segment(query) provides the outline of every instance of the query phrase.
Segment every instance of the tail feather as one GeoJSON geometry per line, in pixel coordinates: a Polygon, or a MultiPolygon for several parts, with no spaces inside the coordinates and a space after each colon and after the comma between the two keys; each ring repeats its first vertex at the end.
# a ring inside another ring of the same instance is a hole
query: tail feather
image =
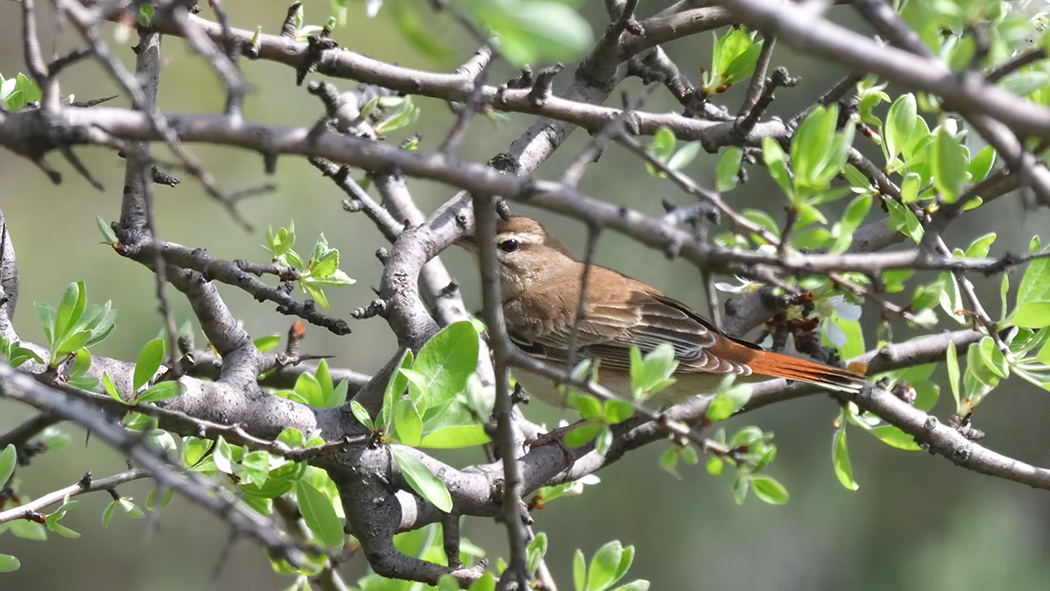
{"type": "Polygon", "coordinates": [[[752,369],[752,373],[808,383],[833,390],[852,393],[859,392],[866,383],[864,376],[846,369],[836,367],[788,355],[773,352],[763,351],[750,360],[747,365],[752,369]]]}

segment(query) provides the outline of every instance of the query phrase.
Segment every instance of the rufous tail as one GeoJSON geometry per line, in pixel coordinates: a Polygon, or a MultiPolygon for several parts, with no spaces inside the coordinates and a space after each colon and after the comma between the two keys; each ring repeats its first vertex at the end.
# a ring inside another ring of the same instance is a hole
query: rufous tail
{"type": "Polygon", "coordinates": [[[836,367],[788,355],[766,351],[761,351],[747,363],[754,374],[758,374],[808,383],[833,390],[854,393],[859,392],[866,383],[864,376],[846,369],[836,367]]]}

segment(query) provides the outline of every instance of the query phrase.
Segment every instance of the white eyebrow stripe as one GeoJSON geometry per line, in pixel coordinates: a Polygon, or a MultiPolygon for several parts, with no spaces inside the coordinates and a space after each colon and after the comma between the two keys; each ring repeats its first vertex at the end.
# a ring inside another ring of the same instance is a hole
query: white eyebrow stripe
{"type": "Polygon", "coordinates": [[[536,237],[532,234],[509,233],[505,233],[497,236],[497,242],[502,242],[511,239],[517,240],[520,242],[529,242],[536,237]]]}

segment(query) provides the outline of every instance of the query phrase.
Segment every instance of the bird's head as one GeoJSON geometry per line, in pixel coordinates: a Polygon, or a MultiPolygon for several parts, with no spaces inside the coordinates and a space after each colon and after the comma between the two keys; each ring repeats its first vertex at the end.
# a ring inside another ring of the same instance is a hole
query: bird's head
{"type": "MultiPolygon", "coordinates": [[[[497,222],[495,244],[502,295],[505,300],[513,298],[522,292],[554,279],[561,273],[575,270],[576,261],[562,244],[549,234],[538,221],[523,216],[514,216],[497,222]]],[[[456,243],[472,254],[477,260],[479,252],[479,244],[473,235],[460,238],[456,243]]]]}

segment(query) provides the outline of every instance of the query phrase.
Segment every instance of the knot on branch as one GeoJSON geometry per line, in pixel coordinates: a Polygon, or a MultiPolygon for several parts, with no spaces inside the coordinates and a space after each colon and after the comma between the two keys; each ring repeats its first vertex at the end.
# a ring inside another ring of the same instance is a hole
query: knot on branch
{"type": "Polygon", "coordinates": [[[351,312],[351,316],[356,319],[365,319],[377,316],[385,316],[389,306],[387,301],[378,297],[365,307],[359,307],[351,312]]]}
{"type": "Polygon", "coordinates": [[[338,43],[322,32],[322,35],[310,35],[307,40],[308,44],[307,50],[303,56],[302,61],[297,70],[296,85],[301,86],[307,74],[316,71],[317,66],[321,59],[325,50],[334,49],[338,47],[338,43]]]}

